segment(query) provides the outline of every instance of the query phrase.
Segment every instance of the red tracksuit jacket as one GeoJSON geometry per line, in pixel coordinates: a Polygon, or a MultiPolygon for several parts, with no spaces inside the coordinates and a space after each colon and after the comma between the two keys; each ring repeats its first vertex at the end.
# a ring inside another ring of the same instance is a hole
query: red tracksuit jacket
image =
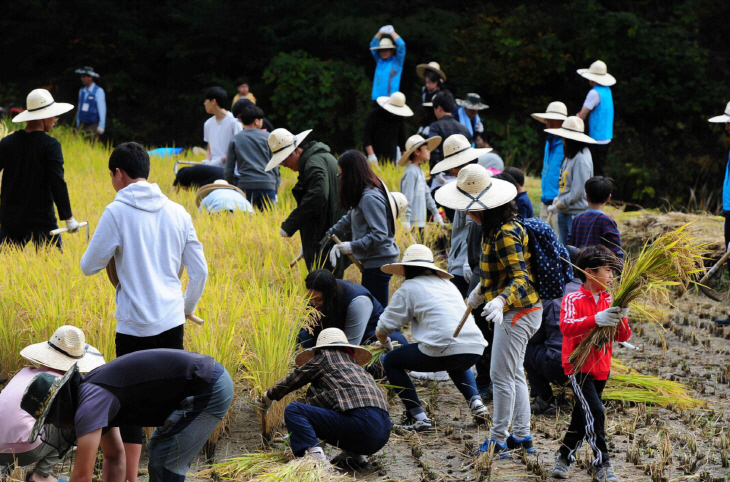
{"type": "MultiPolygon", "coordinates": [[[[562,356],[562,363],[566,375],[571,375],[574,367],[567,361],[570,355],[586,335],[596,326],[595,315],[609,307],[612,301],[610,293],[606,291],[602,292],[597,302],[593,294],[582,285],[579,290],[564,296],[562,302],[560,318],[560,328],[563,335],[562,356]]],[[[612,343],[608,343],[604,350],[593,349],[591,354],[581,371],[592,376],[597,380],[607,380],[611,367],[612,343]]],[[[619,324],[615,340],[619,342],[627,341],[631,335],[631,330],[625,317],[619,324]]]]}

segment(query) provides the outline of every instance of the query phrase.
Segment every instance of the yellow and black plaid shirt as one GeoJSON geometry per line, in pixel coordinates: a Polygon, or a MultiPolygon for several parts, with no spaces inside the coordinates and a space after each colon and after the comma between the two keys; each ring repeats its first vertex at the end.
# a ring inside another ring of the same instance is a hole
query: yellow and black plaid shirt
{"type": "Polygon", "coordinates": [[[541,300],[533,284],[535,278],[531,272],[531,254],[528,248],[528,233],[522,225],[515,221],[510,221],[501,226],[492,239],[482,244],[481,267],[482,272],[481,283],[481,291],[485,296],[487,303],[498,296],[502,296],[505,303],[505,310],[518,307],[527,308],[532,307],[541,300]]]}

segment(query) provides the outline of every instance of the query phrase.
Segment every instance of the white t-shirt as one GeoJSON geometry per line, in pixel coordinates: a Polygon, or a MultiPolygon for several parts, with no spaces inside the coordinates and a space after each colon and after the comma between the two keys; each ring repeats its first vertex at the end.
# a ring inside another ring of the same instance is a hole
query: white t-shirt
{"type": "MultiPolygon", "coordinates": [[[[588,94],[584,102],[583,107],[587,108],[591,111],[593,111],[595,107],[599,104],[601,100],[600,95],[595,89],[591,89],[588,94]]],[[[597,144],[607,144],[611,142],[611,138],[606,140],[596,140],[597,144]]]]}
{"type": "Polygon", "coordinates": [[[203,163],[219,167],[223,167],[224,163],[220,160],[227,156],[228,147],[232,137],[243,129],[241,123],[233,116],[231,112],[227,112],[225,116],[219,123],[215,116],[210,117],[204,124],[204,141],[210,145],[211,159],[203,163]]]}

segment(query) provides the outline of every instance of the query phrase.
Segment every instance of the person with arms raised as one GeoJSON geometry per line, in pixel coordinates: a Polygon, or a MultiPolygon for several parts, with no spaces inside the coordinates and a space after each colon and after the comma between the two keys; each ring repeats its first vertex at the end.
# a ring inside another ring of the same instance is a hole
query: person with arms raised
{"type": "Polygon", "coordinates": [[[381,28],[371,41],[370,45],[370,49],[376,64],[371,98],[374,102],[380,97],[387,97],[400,90],[400,83],[406,52],[406,46],[405,42],[395,31],[392,25],[386,25],[381,28]],[[383,34],[390,37],[383,38],[383,34]]]}

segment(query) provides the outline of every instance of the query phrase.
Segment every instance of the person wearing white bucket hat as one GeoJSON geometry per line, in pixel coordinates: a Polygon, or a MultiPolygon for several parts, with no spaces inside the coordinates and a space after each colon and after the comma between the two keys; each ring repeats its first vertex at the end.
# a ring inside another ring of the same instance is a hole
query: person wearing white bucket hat
{"type": "Polygon", "coordinates": [[[427,64],[419,64],[416,69],[418,76],[424,79],[424,85],[421,90],[421,105],[422,109],[417,119],[419,127],[419,134],[427,135],[427,129],[429,125],[437,120],[432,109],[432,97],[444,89],[444,84],[446,80],[446,76],[439,63],[432,61],[427,64]]]}
{"type": "Polygon", "coordinates": [[[469,405],[472,415],[477,423],[483,422],[487,411],[477,390],[471,368],[481,357],[487,344],[472,316],[468,316],[459,336],[454,339],[453,334],[466,308],[462,296],[453,284],[448,281],[452,276],[434,264],[433,254],[428,247],[420,244],[413,244],[407,248],[401,261],[383,266],[381,271],[405,278],[400,288],[393,294],[391,302],[380,317],[375,332],[378,340],[387,351],[382,360],[384,369],[390,384],[402,388],[397,392],[406,409],[401,424],[395,426],[405,430],[418,431],[428,430],[432,425],[422,407],[412,381],[406,371],[433,372],[446,371],[469,405]],[[390,334],[406,325],[410,324],[412,337],[417,342],[391,351],[390,334]]]}
{"type": "Polygon", "coordinates": [[[558,196],[554,199],[553,204],[548,207],[548,212],[558,212],[558,235],[561,243],[567,244],[569,237],[573,217],[587,210],[589,206],[585,191],[585,182],[594,176],[592,154],[587,145],[595,144],[595,140],[584,134],[584,122],[578,117],[572,116],[564,120],[560,128],[550,129],[544,129],[548,134],[552,134],[561,138],[564,146],[564,158],[561,165],[559,188],[558,196]]]}
{"type": "MultiPolygon", "coordinates": [[[[548,209],[553,203],[559,192],[560,172],[564,156],[563,143],[561,138],[557,135],[548,133],[546,138],[541,176],[541,189],[542,187],[540,217],[543,221],[548,219],[548,209]]],[[[533,118],[545,124],[548,129],[554,129],[559,128],[568,116],[568,111],[566,106],[563,102],[555,101],[549,104],[545,112],[532,114],[533,118]]],[[[557,216],[552,216],[550,224],[554,231],[558,232],[557,216]]]]}
{"type": "Polygon", "coordinates": [[[370,162],[377,163],[379,159],[394,162],[398,157],[398,151],[403,152],[405,143],[405,118],[413,115],[412,110],[406,105],[404,93],[396,92],[388,97],[378,97],[377,102],[378,106],[374,107],[368,114],[365,124],[363,139],[366,153],[370,162]]]}
{"type": "Polygon", "coordinates": [[[54,205],[58,210],[59,217],[64,220],[70,232],[78,232],[80,225],[73,217],[64,173],[62,148],[59,141],[47,135],[55,125],[58,116],[73,109],[73,104],[57,103],[46,89],[35,89],[28,94],[26,104],[27,110],[13,118],[13,123],[26,122],[25,128],[17,131],[0,140],[0,172],[2,176],[2,187],[0,191],[0,245],[7,244],[21,247],[31,241],[36,245],[51,244],[61,248],[61,239],[59,235],[52,236],[50,232],[58,228],[54,205]]]}
{"type": "Polygon", "coordinates": [[[382,26],[370,42],[370,49],[376,64],[371,98],[375,102],[379,97],[388,96],[400,90],[400,83],[406,52],[406,45],[404,40],[395,31],[392,25],[382,26]],[[389,37],[383,38],[383,35],[388,35],[389,37]]]}
{"type": "Polygon", "coordinates": [[[413,135],[406,142],[406,151],[396,163],[400,166],[405,166],[405,170],[400,182],[400,190],[408,200],[408,205],[403,224],[408,230],[415,226],[419,231],[419,239],[423,239],[423,231],[426,225],[427,209],[432,213],[435,222],[444,228],[444,221],[433,198],[422,169],[421,164],[430,160],[430,151],[441,143],[441,137],[432,137],[427,140],[419,135],[413,135]]]}
{"type": "Polygon", "coordinates": [[[51,473],[52,468],[63,460],[65,455],[73,446],[75,437],[72,429],[56,428],[50,424],[44,425],[41,438],[31,443],[28,438],[36,422],[32,416],[21,409],[21,399],[30,381],[39,373],[46,373],[60,378],[73,364],[78,364],[79,370],[84,373],[91,371],[105,363],[103,355],[95,348],[86,343],[84,332],[75,327],[66,325],[58,328],[48,341],[28,346],[21,351],[20,355],[38,366],[38,368],[26,367],[19,371],[0,392],[0,432],[0,468],[11,468],[17,462],[18,467],[36,464],[27,480],[37,482],[56,482],[51,473]]]}
{"type": "Polygon", "coordinates": [[[603,61],[597,60],[587,69],[577,69],[578,74],[587,79],[592,87],[585,100],[581,110],[577,115],[584,121],[589,121],[589,136],[596,141],[590,148],[592,154],[595,174],[600,176],[604,175],[604,167],[606,162],[609,145],[613,137],[614,105],[611,88],[616,82],[615,78],[607,72],[607,66],[603,61]]]}
{"type": "Polygon", "coordinates": [[[104,89],[99,86],[95,83],[95,79],[99,79],[99,74],[95,72],[92,67],[86,66],[75,71],[80,77],[83,87],[79,90],[78,97],[79,112],[76,121],[76,126],[81,133],[92,136],[94,139],[104,134],[105,130],[107,109],[104,89]]]}
{"type": "Polygon", "coordinates": [[[493,449],[495,454],[519,448],[534,452],[530,430],[530,400],[523,366],[525,350],[529,340],[540,327],[542,315],[542,304],[534,285],[536,278],[533,271],[531,251],[528,244],[528,231],[518,220],[514,200],[518,189],[509,182],[493,178],[486,169],[477,165],[469,165],[460,171],[456,182],[441,188],[436,196],[438,202],[451,208],[466,211],[473,220],[482,226],[481,282],[468,297],[467,305],[473,309],[486,302],[483,314],[487,321],[495,322],[491,358],[490,376],[494,387],[494,407],[492,431],[480,448],[480,452],[488,452],[493,449]]]}
{"type": "MultiPolygon", "coordinates": [[[[725,175],[723,184],[722,199],[722,213],[725,220],[723,225],[725,244],[730,252],[730,154],[726,164],[725,175]]],[[[724,124],[724,130],[730,136],[730,101],[726,106],[724,114],[707,119],[711,123],[717,123],[724,124]]],[[[730,325],[730,316],[723,318],[719,318],[714,321],[721,326],[726,326],[730,325]]]]}

